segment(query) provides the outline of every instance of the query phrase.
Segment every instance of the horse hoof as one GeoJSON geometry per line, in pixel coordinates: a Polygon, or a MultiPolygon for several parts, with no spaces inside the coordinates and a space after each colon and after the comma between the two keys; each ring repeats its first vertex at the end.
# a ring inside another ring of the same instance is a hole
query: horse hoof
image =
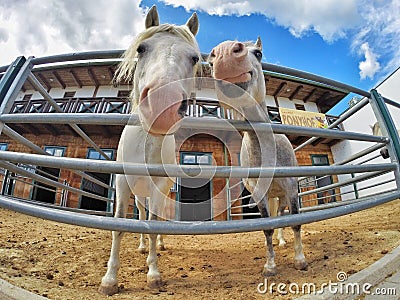
{"type": "Polygon", "coordinates": [[[306,270],[308,269],[308,265],[306,261],[304,260],[300,260],[302,261],[295,261],[295,269],[300,270],[306,270]]]}
{"type": "Polygon", "coordinates": [[[118,285],[119,284],[116,284],[112,286],[103,286],[101,285],[98,290],[99,293],[104,295],[111,296],[118,293],[119,292],[118,285]]]}
{"type": "Polygon", "coordinates": [[[146,248],[139,248],[138,247],[137,252],[141,254],[146,254],[147,252],[146,248]]]}
{"type": "Polygon", "coordinates": [[[158,288],[160,288],[163,284],[162,279],[160,278],[153,279],[155,278],[151,279],[148,279],[147,281],[149,288],[153,289],[158,288]]]}
{"type": "Polygon", "coordinates": [[[277,274],[276,268],[264,268],[263,272],[262,273],[263,276],[266,277],[273,276],[277,274]]]}

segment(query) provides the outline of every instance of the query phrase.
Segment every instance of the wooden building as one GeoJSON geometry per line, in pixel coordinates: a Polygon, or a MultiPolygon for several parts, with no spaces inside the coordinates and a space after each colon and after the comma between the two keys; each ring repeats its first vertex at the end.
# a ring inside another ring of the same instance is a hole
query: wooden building
{"type": "MultiPolygon", "coordinates": [[[[32,72],[44,88],[65,113],[87,113],[126,114],[130,112],[129,92],[130,88],[129,84],[116,87],[110,84],[116,68],[115,61],[102,60],[79,63],[64,63],[36,66],[32,72]]],[[[111,211],[113,206],[103,198],[114,199],[113,174],[95,173],[89,174],[99,181],[94,182],[70,170],[27,165],[20,165],[27,173],[18,175],[5,170],[1,176],[2,193],[6,195],[64,206],[99,211],[111,211]],[[103,200],[96,199],[87,194],[82,194],[39,182],[26,174],[41,174],[41,175],[78,190],[90,192],[100,196],[103,200]]],[[[247,194],[239,180],[227,180],[223,178],[203,181],[196,179],[179,179],[171,192],[171,198],[176,201],[169,214],[171,218],[179,220],[221,220],[254,217],[257,209],[251,207],[250,198],[237,199],[247,194]]],[[[265,97],[271,122],[282,123],[284,109],[295,112],[322,114],[329,125],[336,118],[324,114],[346,96],[346,92],[323,84],[272,72],[264,72],[267,89],[265,97]]],[[[240,165],[239,158],[241,140],[239,135],[230,136],[212,129],[206,132],[186,129],[180,129],[176,135],[177,141],[177,161],[181,164],[217,165],[221,166],[240,165]]],[[[69,124],[41,124],[13,123],[7,125],[13,130],[40,147],[51,155],[78,158],[105,159],[95,148],[79,136],[69,124]]],[[[187,114],[191,117],[202,118],[206,123],[209,118],[222,118],[235,119],[235,114],[221,107],[212,86],[205,80],[199,80],[195,92],[191,96],[187,114]]],[[[35,113],[50,113],[56,111],[30,82],[26,81],[10,109],[10,114],[35,113]]],[[[123,126],[87,125],[78,125],[111,159],[115,159],[116,149],[123,126]]],[[[328,165],[334,163],[331,148],[338,140],[319,139],[312,144],[295,153],[300,165],[328,165]]],[[[31,149],[17,142],[3,133],[0,137],[0,150],[33,153],[31,149]]],[[[315,205],[324,201],[336,201],[341,199],[332,191],[327,194],[305,196],[300,199],[303,206],[315,205]]],[[[304,191],[312,187],[326,185],[337,180],[336,176],[328,176],[316,181],[315,178],[305,178],[299,181],[299,191],[304,191]]],[[[296,136],[288,136],[294,147],[305,141],[308,137],[296,136]]],[[[203,76],[210,77],[208,65],[203,64],[203,76]]]]}

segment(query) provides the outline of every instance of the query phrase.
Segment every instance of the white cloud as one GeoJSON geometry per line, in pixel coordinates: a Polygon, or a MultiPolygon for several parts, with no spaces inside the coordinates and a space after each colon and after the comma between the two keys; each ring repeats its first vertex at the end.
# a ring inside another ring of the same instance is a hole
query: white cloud
{"type": "Polygon", "coordinates": [[[32,55],[39,56],[69,52],[105,49],[117,49],[126,48],[133,39],[136,34],[144,28],[144,21],[143,10],[139,6],[140,1],[134,0],[121,0],[117,1],[99,0],[87,0],[83,1],[67,0],[2,0],[0,4],[0,47],[1,51],[0,60],[0,65],[8,64],[15,58],[17,53],[27,56],[32,55]]]}
{"type": "Polygon", "coordinates": [[[377,62],[377,57],[371,50],[368,43],[365,43],[361,45],[361,50],[365,56],[365,60],[360,62],[359,65],[360,73],[360,77],[361,79],[365,79],[368,77],[373,80],[375,74],[380,69],[380,65],[378,61],[377,62]]]}
{"type": "Polygon", "coordinates": [[[348,38],[351,42],[352,55],[360,56],[360,78],[373,78],[377,71],[379,75],[379,80],[383,79],[400,65],[400,49],[399,45],[400,37],[400,0],[348,0],[344,1],[330,0],[267,0],[193,0],[189,1],[183,0],[161,0],[165,3],[174,6],[181,6],[188,10],[201,10],[211,14],[220,15],[236,15],[240,16],[255,13],[261,14],[278,25],[288,29],[291,34],[296,37],[301,37],[310,33],[318,33],[328,44],[342,38],[348,38]],[[374,53],[378,54],[382,64],[379,69],[374,53]],[[361,50],[361,46],[368,42],[368,51],[361,50]]]}
{"type": "Polygon", "coordinates": [[[175,6],[181,6],[188,10],[201,10],[213,15],[236,15],[240,16],[255,13],[263,14],[269,19],[286,28],[296,37],[300,37],[310,32],[316,32],[328,42],[332,42],[337,39],[344,37],[347,29],[354,28],[360,21],[356,0],[346,0],[338,4],[337,0],[299,0],[295,1],[289,0],[268,0],[270,1],[258,0],[247,1],[239,0],[194,0],[190,1],[180,0],[161,0],[167,4],[175,6]]]}
{"type": "Polygon", "coordinates": [[[364,56],[365,50],[360,51],[365,43],[368,43],[369,52],[379,54],[380,61],[385,63],[380,67],[378,81],[382,80],[397,68],[400,66],[400,49],[399,45],[400,37],[400,1],[396,0],[389,0],[383,1],[377,0],[373,1],[367,0],[362,0],[360,3],[360,13],[363,18],[363,23],[361,28],[353,37],[352,48],[355,53],[360,53],[364,56]]]}

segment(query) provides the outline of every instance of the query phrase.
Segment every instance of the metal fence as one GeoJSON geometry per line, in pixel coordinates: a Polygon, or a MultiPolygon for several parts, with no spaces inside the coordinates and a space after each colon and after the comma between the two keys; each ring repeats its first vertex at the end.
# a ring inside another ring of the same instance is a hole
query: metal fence
{"type": "MultiPolygon", "coordinates": [[[[318,221],[351,213],[376,206],[399,198],[400,175],[399,171],[400,151],[399,137],[386,103],[398,108],[399,104],[391,100],[382,98],[375,90],[367,92],[345,84],[305,72],[269,64],[263,64],[264,71],[286,74],[327,85],[360,95],[363,99],[344,113],[326,129],[309,128],[269,123],[250,123],[242,121],[211,118],[206,121],[194,118],[185,118],[182,124],[183,128],[226,130],[268,130],[272,129],[274,133],[307,136],[308,140],[294,150],[298,151],[320,138],[330,138],[361,143],[365,147],[330,166],[301,166],[294,168],[281,167],[267,168],[243,168],[239,166],[202,166],[200,177],[213,178],[274,177],[299,177],[299,195],[303,205],[300,215],[286,215],[274,218],[242,220],[192,222],[172,221],[168,222],[154,221],[138,221],[130,219],[117,219],[91,214],[87,211],[52,205],[46,206],[0,194],[0,206],[9,209],[30,215],[55,221],[102,229],[146,233],[177,234],[208,234],[252,231],[297,225],[318,221]],[[334,129],[356,115],[365,106],[371,107],[382,130],[382,136],[334,129]],[[382,161],[379,151],[383,148],[387,148],[390,155],[390,160],[382,161]],[[314,206],[305,206],[311,194],[318,203],[314,206]],[[333,176],[337,176],[331,183],[320,186],[320,182],[333,176]],[[379,192],[373,192],[379,186],[379,192]]],[[[34,154],[5,151],[0,151],[0,167],[22,180],[28,179],[29,184],[41,183],[64,192],[76,193],[110,203],[114,200],[72,187],[67,182],[60,182],[48,174],[28,171],[29,166],[65,169],[70,169],[80,176],[112,190],[115,188],[97,180],[85,172],[163,176],[186,178],[199,174],[198,166],[152,165],[123,164],[114,161],[79,127],[84,124],[101,125],[139,125],[138,117],[130,114],[66,113],[62,109],[35,77],[32,70],[35,66],[51,63],[70,62],[81,60],[117,59],[122,53],[118,50],[81,53],[39,58],[18,58],[12,65],[0,68],[3,75],[0,84],[0,94],[2,98],[0,109],[0,132],[29,148],[34,154]],[[51,157],[41,148],[12,129],[7,124],[23,124],[66,124],[106,159],[100,161],[96,160],[61,157],[51,157]],[[53,113],[10,113],[19,92],[25,81],[29,81],[48,103],[52,108],[53,113]]]]}

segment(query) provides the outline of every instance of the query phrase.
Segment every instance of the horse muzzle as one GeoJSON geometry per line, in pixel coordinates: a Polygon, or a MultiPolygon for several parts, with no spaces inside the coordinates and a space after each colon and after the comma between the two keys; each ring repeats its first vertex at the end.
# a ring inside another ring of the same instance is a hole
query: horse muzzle
{"type": "Polygon", "coordinates": [[[153,91],[150,89],[144,91],[140,100],[139,107],[139,113],[143,127],[151,134],[156,135],[165,135],[172,134],[179,129],[181,121],[186,114],[188,103],[185,93],[180,92],[178,87],[168,87],[164,88],[162,87],[153,91]]]}

